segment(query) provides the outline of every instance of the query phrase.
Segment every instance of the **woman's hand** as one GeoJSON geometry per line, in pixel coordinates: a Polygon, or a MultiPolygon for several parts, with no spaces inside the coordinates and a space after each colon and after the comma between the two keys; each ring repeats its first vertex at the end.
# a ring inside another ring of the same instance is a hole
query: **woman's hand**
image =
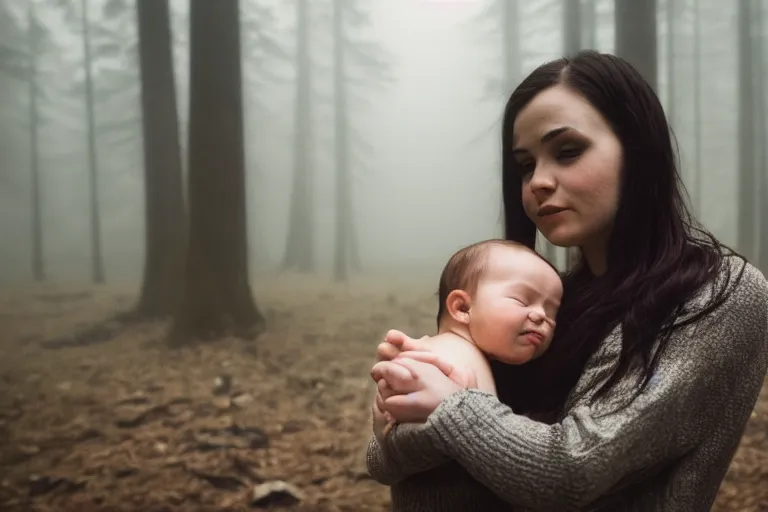
{"type": "MultiPolygon", "coordinates": [[[[390,361],[396,357],[404,351],[428,350],[425,340],[430,336],[425,336],[420,339],[414,339],[397,330],[389,330],[385,336],[384,340],[377,348],[377,360],[382,361],[390,361]]],[[[384,401],[395,394],[384,379],[374,379],[377,383],[377,393],[372,408],[373,429],[375,437],[382,444],[387,431],[387,427],[396,419],[385,408],[384,401]]],[[[409,379],[411,374],[401,375],[401,378],[409,379]]]]}
{"type": "Polygon", "coordinates": [[[378,386],[378,392],[374,406],[382,412],[388,413],[397,421],[403,423],[421,423],[426,421],[428,417],[446,397],[459,390],[477,386],[474,374],[451,364],[433,353],[425,352],[405,352],[390,361],[382,361],[374,365],[371,374],[378,386]]]}
{"type": "Polygon", "coordinates": [[[383,403],[378,392],[377,394],[376,399],[372,405],[373,431],[376,439],[380,445],[383,445],[386,436],[387,428],[393,421],[393,419],[390,414],[382,410],[383,403]]]}
{"type": "Polygon", "coordinates": [[[384,341],[377,346],[377,357],[379,361],[388,361],[393,359],[399,355],[402,351],[428,351],[429,349],[426,340],[430,338],[426,335],[419,339],[415,339],[408,336],[403,332],[396,330],[389,330],[385,336],[384,341]]]}

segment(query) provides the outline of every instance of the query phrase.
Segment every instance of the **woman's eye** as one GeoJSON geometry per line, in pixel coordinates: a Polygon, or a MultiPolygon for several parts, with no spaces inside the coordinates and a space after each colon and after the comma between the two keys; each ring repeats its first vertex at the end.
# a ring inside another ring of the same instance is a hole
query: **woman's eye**
{"type": "Polygon", "coordinates": [[[522,163],[517,163],[517,168],[521,176],[524,177],[532,173],[535,168],[535,164],[532,162],[524,162],[522,163]]]}
{"type": "Polygon", "coordinates": [[[558,159],[564,159],[566,160],[576,158],[582,154],[583,150],[578,147],[564,147],[560,149],[558,155],[558,159]]]}

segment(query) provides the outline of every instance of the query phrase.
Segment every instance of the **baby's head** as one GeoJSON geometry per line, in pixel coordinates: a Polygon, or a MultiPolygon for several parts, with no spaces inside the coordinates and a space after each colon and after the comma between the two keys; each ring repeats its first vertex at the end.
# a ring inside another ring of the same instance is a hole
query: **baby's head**
{"type": "Polygon", "coordinates": [[[534,251],[516,242],[493,239],[473,244],[458,251],[450,258],[441,275],[439,289],[438,330],[442,332],[458,328],[468,333],[472,340],[489,358],[510,364],[522,364],[538,357],[547,349],[553,337],[555,320],[563,292],[562,282],[555,268],[534,251]]]}

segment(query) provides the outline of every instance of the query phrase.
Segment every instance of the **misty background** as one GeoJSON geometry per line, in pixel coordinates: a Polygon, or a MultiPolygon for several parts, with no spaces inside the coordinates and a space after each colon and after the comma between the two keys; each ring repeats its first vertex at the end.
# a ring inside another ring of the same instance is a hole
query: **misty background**
{"type": "MultiPolygon", "coordinates": [[[[348,215],[362,273],[389,273],[419,270],[437,275],[447,257],[460,246],[500,234],[500,124],[503,105],[520,78],[545,61],[567,53],[569,32],[578,27],[581,47],[616,52],[616,16],[614,0],[567,1],[369,0],[355,3],[359,19],[347,21],[350,34],[346,75],[350,211],[348,215]]],[[[105,282],[137,282],[144,264],[144,168],[136,12],[132,1],[3,0],[0,9],[0,277],[4,282],[34,279],[34,209],[39,207],[42,263],[45,280],[92,281],[94,238],[89,187],[96,176],[97,228],[105,282]],[[83,28],[89,28],[92,95],[86,98],[83,28]],[[89,158],[89,102],[93,117],[93,175],[89,158]],[[35,116],[36,150],[32,148],[31,116],[35,116]],[[32,179],[32,166],[37,165],[37,186],[32,179]],[[36,91],[32,110],[32,80],[36,91]]],[[[766,177],[765,132],[766,1],[660,0],[635,2],[655,9],[655,46],[657,88],[679,142],[682,170],[696,213],[713,233],[754,260],[760,257],[761,208],[766,177]],[[753,113],[751,136],[740,135],[739,123],[745,113],[753,113]],[[753,82],[747,105],[740,104],[746,79],[753,82]],[[739,182],[750,175],[749,197],[740,196],[739,182]],[[752,162],[744,158],[745,139],[751,140],[752,162]],[[745,42],[745,22],[753,24],[745,42]],[[746,230],[743,218],[754,219],[746,230]]],[[[335,251],[337,155],[334,139],[334,62],[331,2],[241,0],[241,42],[245,139],[248,260],[253,278],[280,269],[288,246],[291,199],[297,159],[305,158],[304,180],[309,190],[315,269],[331,273],[335,251]],[[302,34],[309,42],[309,95],[297,114],[298,42],[302,34]],[[307,8],[306,34],[298,30],[297,6],[307,8]],[[297,150],[297,125],[309,132],[297,150]]],[[[186,162],[189,89],[189,4],[182,0],[172,0],[171,5],[173,49],[182,160],[186,162]]],[[[556,251],[559,265],[566,263],[563,251],[556,251]]]]}
{"type": "MultiPolygon", "coordinates": [[[[375,384],[369,375],[377,343],[389,328],[419,336],[434,332],[437,279],[449,255],[466,244],[501,235],[501,121],[505,102],[520,80],[541,63],[588,48],[617,54],[631,61],[658,91],[677,139],[682,173],[693,210],[710,231],[768,273],[768,81],[768,0],[0,0],[0,439],[0,507],[4,510],[236,510],[288,502],[301,511],[389,510],[389,491],[366,475],[364,456],[375,384]]],[[[768,387],[766,383],[719,494],[714,512],[764,510],[768,474],[768,387]]],[[[540,241],[540,251],[563,270],[570,264],[565,250],[540,241]]]]}

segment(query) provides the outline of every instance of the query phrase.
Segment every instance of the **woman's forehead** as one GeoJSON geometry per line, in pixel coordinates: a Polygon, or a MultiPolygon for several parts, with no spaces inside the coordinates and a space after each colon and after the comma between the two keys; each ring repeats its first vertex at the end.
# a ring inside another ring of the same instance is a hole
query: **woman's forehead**
{"type": "Polygon", "coordinates": [[[597,110],[583,97],[562,86],[555,86],[539,93],[518,114],[515,120],[513,132],[513,144],[528,145],[539,143],[550,131],[565,127],[584,133],[600,129],[605,124],[597,110]]]}

